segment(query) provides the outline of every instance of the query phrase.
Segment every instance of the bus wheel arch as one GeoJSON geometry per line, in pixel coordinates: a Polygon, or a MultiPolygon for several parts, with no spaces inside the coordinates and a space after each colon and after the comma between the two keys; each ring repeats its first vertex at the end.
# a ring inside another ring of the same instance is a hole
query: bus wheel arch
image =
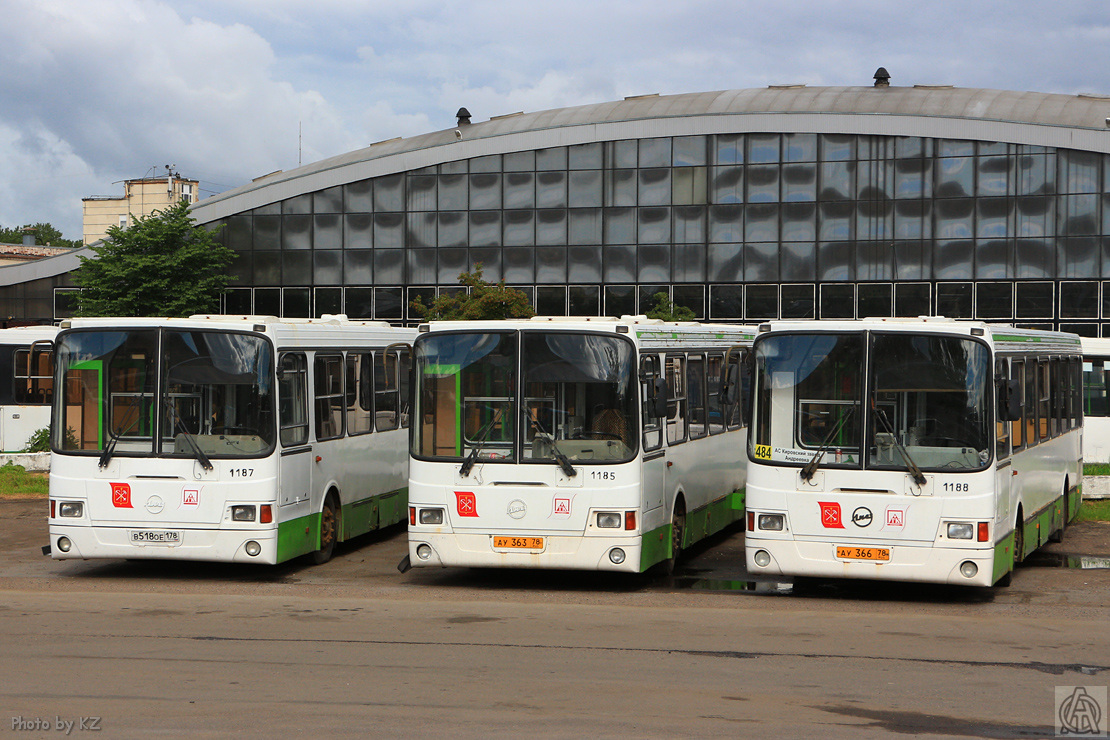
{"type": "Polygon", "coordinates": [[[1062,516],[1060,527],[1049,535],[1048,540],[1050,542],[1058,543],[1063,541],[1064,535],[1069,519],[1069,501],[1068,497],[1069,489],[1069,477],[1065,476],[1062,487],[1062,500],[1061,502],[1062,516]]]}
{"type": "Polygon", "coordinates": [[[1022,506],[1019,504],[1015,521],[1013,548],[1013,566],[1015,567],[1024,560],[1024,515],[1022,506]]]}
{"type": "Polygon", "coordinates": [[[671,547],[670,570],[673,570],[674,565],[681,556],[686,528],[686,506],[683,493],[679,491],[675,498],[672,508],[671,547]]]}
{"type": "Polygon", "coordinates": [[[335,488],[331,488],[325,496],[320,515],[320,547],[312,553],[313,562],[318,565],[326,563],[331,559],[337,542],[340,529],[340,510],[338,493],[335,488]]]}

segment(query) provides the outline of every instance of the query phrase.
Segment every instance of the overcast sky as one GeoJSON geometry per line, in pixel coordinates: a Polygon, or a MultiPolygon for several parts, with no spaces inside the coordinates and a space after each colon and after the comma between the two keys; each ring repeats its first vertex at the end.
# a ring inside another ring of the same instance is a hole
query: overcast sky
{"type": "Polygon", "coordinates": [[[10,227],[47,220],[73,240],[81,237],[81,197],[123,194],[121,180],[163,173],[167,164],[200,183],[203,197],[240,185],[257,176],[360,148],[376,141],[452,127],[456,109],[465,105],[478,123],[492,116],[620,99],[628,95],[748,88],[771,84],[870,85],[877,66],[887,67],[893,85],[934,84],[1059,93],[1110,93],[1110,3],[1105,0],[910,2],[850,0],[773,3],[717,0],[560,0],[556,2],[369,0],[0,0],[5,34],[0,49],[0,225],[10,227]]]}

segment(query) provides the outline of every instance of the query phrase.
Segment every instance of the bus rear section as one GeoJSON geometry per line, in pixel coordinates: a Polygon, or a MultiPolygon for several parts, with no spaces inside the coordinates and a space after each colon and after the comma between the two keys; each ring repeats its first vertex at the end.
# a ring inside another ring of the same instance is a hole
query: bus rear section
{"type": "Polygon", "coordinates": [[[1005,579],[1026,553],[1065,526],[1066,493],[1079,484],[1078,377],[1077,344],[1065,335],[1034,336],[1035,332],[1011,329],[1006,337],[977,322],[910,320],[776,324],[756,339],[748,498],[746,560],[752,574],[880,579],[988,586],[1005,579]],[[1022,406],[1045,431],[1038,438],[1015,445],[1012,430],[1023,428],[1022,406]],[[1010,358],[1024,382],[1023,365],[1045,368],[1042,381],[1033,372],[1028,403],[1021,383],[1011,382],[1010,358]]]}

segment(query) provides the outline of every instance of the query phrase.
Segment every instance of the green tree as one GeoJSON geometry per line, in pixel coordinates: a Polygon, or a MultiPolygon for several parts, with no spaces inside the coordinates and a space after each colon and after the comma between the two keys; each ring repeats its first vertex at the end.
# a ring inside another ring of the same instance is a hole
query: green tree
{"type": "Polygon", "coordinates": [[[138,217],[130,228],[110,227],[102,245],[89,248],[97,254],[96,258],[81,257],[82,264],[73,274],[74,283],[83,289],[76,296],[78,316],[182,316],[218,311],[220,295],[234,278],[224,272],[236,257],[235,252],[216,242],[214,232],[195,226],[187,201],[183,201],[145,217],[138,217]]]}
{"type": "Polygon", "coordinates": [[[695,313],[688,307],[674,304],[665,292],[661,291],[653,295],[654,305],[647,311],[646,316],[652,319],[660,319],[666,321],[695,321],[695,313]]]}
{"type": "Polygon", "coordinates": [[[473,272],[464,272],[459,275],[459,283],[470,288],[470,292],[456,296],[441,294],[434,299],[430,306],[425,306],[420,297],[410,303],[412,311],[426,320],[468,320],[529,318],[535,315],[526,294],[519,290],[505,286],[504,281],[490,283],[482,279],[482,267],[479,262],[473,272]]]}
{"type": "Polygon", "coordinates": [[[69,240],[64,238],[59,230],[49,223],[39,223],[22,227],[7,228],[0,226],[0,243],[7,244],[23,244],[24,229],[29,229],[34,234],[37,246],[48,246],[73,248],[82,246],[81,240],[69,240]]]}

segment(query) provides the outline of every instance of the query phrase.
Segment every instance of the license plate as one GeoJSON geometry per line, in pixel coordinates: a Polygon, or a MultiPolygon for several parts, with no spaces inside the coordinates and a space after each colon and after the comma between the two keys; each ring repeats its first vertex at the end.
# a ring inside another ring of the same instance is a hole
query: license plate
{"type": "Polygon", "coordinates": [[[531,536],[516,537],[512,536],[494,536],[493,541],[493,547],[496,549],[522,549],[539,550],[544,548],[544,538],[531,536]]]}
{"type": "Polygon", "coordinates": [[[850,547],[838,546],[836,549],[837,558],[843,559],[856,560],[879,561],[885,562],[890,560],[890,548],[850,547]]]}
{"type": "Polygon", "coordinates": [[[181,531],[157,530],[133,530],[129,533],[132,544],[151,545],[159,545],[173,546],[181,544],[181,531]]]}

